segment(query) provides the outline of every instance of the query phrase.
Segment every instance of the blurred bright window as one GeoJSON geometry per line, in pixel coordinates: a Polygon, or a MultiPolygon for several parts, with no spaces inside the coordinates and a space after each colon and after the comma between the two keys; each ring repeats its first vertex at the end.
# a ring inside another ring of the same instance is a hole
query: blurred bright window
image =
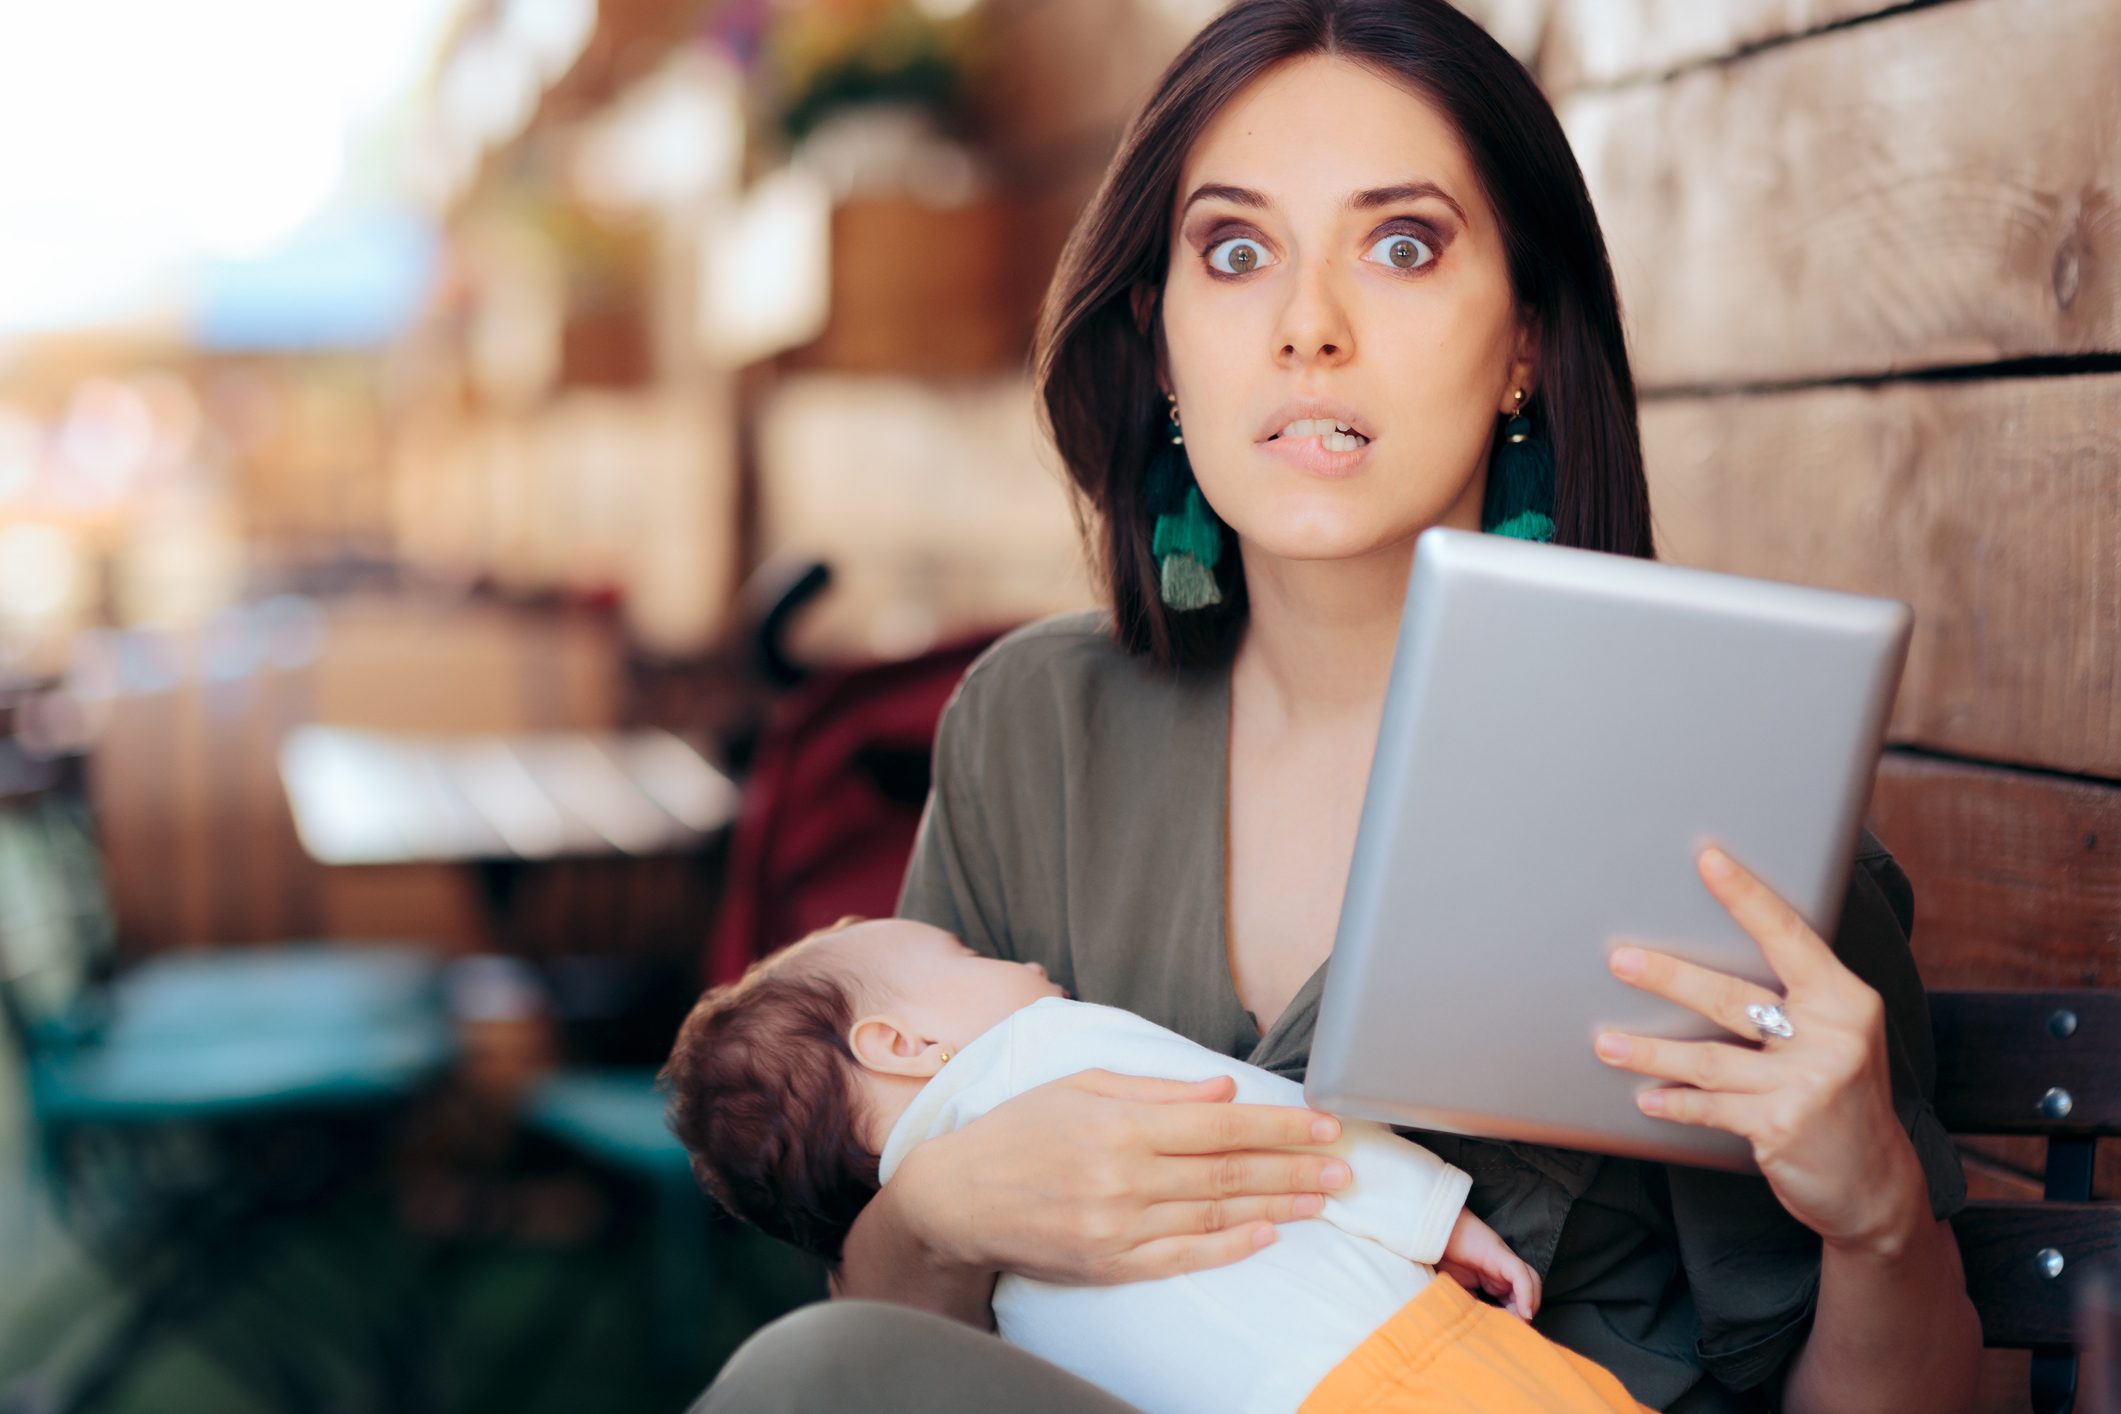
{"type": "Polygon", "coordinates": [[[349,165],[350,146],[386,134],[394,107],[425,78],[462,0],[0,0],[0,333],[129,322],[184,303],[187,273],[200,261],[257,256],[271,250],[361,183],[362,171],[349,165]]]}

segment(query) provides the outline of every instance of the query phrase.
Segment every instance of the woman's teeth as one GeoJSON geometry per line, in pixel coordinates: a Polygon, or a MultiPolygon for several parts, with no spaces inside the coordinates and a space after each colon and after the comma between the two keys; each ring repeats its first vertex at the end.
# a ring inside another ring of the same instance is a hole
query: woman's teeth
{"type": "Polygon", "coordinates": [[[1277,434],[1275,439],[1295,439],[1317,436],[1323,449],[1330,452],[1354,451],[1367,444],[1368,439],[1356,433],[1344,422],[1322,418],[1295,420],[1288,424],[1277,434]]]}

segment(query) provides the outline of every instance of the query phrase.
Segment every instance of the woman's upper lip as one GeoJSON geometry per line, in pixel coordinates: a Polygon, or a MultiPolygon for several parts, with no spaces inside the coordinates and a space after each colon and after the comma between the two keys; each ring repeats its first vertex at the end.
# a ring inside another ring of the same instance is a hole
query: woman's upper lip
{"type": "Polygon", "coordinates": [[[1255,439],[1262,442],[1274,439],[1292,422],[1331,419],[1367,440],[1375,440],[1375,431],[1348,404],[1328,399],[1300,399],[1283,404],[1274,411],[1259,431],[1255,439]]]}

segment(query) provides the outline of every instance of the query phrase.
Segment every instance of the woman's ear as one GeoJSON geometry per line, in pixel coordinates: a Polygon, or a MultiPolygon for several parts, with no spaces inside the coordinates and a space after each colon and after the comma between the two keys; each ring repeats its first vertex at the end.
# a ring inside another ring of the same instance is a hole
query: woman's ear
{"type": "Polygon", "coordinates": [[[944,1062],[945,1051],[941,1042],[926,1039],[902,1017],[894,1014],[877,1014],[858,1019],[849,1030],[848,1044],[858,1064],[872,1072],[926,1080],[939,1072],[944,1062]]]}

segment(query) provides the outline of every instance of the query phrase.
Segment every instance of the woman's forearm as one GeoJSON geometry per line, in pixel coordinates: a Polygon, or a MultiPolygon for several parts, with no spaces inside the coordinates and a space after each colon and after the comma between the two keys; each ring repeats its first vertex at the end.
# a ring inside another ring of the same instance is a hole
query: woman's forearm
{"type": "Polygon", "coordinates": [[[1891,1225],[1861,1241],[1825,1244],[1818,1307],[1813,1329],[1793,1368],[1783,1404],[1791,1414],[1893,1414],[1897,1411],[1958,1414],[1972,1406],[1982,1337],[1979,1320],[1968,1297],[1957,1247],[1949,1223],[1932,1219],[1919,1171],[1904,1212],[1891,1225]]]}
{"type": "Polygon", "coordinates": [[[833,1296],[886,1301],[927,1310],[984,1330],[993,1329],[991,1298],[997,1273],[941,1262],[910,1224],[897,1203],[892,1186],[887,1186],[864,1208],[846,1237],[841,1262],[832,1274],[831,1288],[833,1296]]]}
{"type": "Polygon", "coordinates": [[[1231,1077],[1189,1083],[1090,1071],[1053,1081],[1009,1100],[962,1128],[917,1144],[848,1231],[833,1293],[917,1307],[990,1330],[992,1289],[1000,1271],[1075,1285],[1153,1280],[1239,1261],[1275,1238],[1275,1225],[1317,1213],[1326,1193],[1350,1182],[1346,1164],[1323,1151],[1291,1152],[1334,1142],[1341,1128],[1332,1116],[1280,1105],[1234,1105],[1231,1077]]]}

